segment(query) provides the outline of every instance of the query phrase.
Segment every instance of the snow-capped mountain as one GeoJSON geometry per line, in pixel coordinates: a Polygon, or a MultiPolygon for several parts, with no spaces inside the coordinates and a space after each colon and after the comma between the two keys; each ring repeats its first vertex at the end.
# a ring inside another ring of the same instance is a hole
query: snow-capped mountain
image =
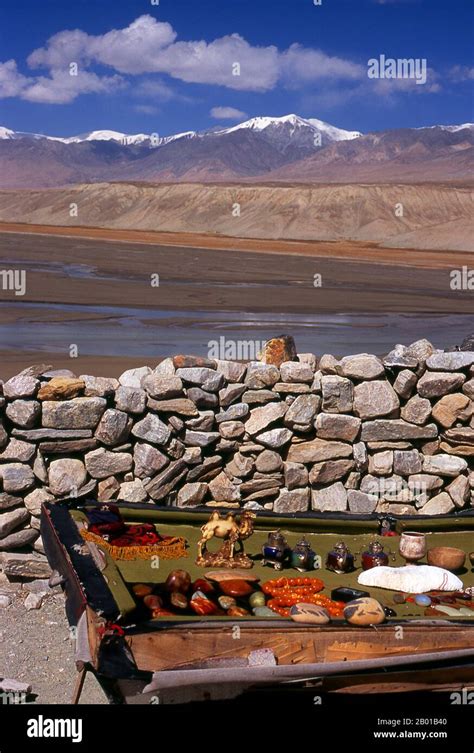
{"type": "Polygon", "coordinates": [[[280,117],[256,117],[232,127],[222,129],[217,133],[229,133],[244,129],[248,129],[263,133],[276,141],[294,140],[298,138],[306,143],[308,140],[315,142],[315,134],[320,134],[325,141],[335,141],[348,140],[360,137],[361,133],[357,131],[349,131],[338,128],[316,118],[305,119],[295,114],[292,114],[280,117]]]}

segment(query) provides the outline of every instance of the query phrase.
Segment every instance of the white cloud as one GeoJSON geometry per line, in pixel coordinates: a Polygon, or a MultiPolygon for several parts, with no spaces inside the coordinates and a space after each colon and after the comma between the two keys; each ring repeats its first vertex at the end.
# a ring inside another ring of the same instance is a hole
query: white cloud
{"type": "Polygon", "coordinates": [[[450,68],[448,72],[448,77],[452,80],[456,82],[461,82],[470,81],[474,80],[474,67],[457,65],[450,68]]]}
{"type": "Polygon", "coordinates": [[[53,71],[51,77],[39,76],[34,82],[23,90],[21,95],[22,99],[33,102],[55,104],[63,104],[72,102],[78,95],[88,93],[108,93],[124,87],[125,83],[120,76],[100,77],[93,73],[84,71],[75,76],[71,76],[68,71],[53,71]]]}
{"type": "Polygon", "coordinates": [[[283,75],[287,82],[295,84],[301,84],[323,80],[342,80],[355,81],[363,79],[366,74],[366,67],[348,60],[335,56],[330,56],[319,50],[305,48],[298,44],[292,44],[288,50],[281,54],[281,67],[283,75]]]}
{"type": "Polygon", "coordinates": [[[16,61],[12,59],[0,64],[0,98],[19,97],[25,88],[32,80],[26,77],[18,71],[16,61]]]}
{"type": "Polygon", "coordinates": [[[152,105],[140,104],[136,104],[133,109],[137,112],[147,115],[155,115],[159,113],[159,108],[156,107],[152,105]]]}
{"type": "Polygon", "coordinates": [[[220,106],[216,106],[211,109],[210,114],[213,118],[218,119],[231,119],[229,120],[242,119],[248,117],[247,113],[235,108],[231,107],[220,106]]]}

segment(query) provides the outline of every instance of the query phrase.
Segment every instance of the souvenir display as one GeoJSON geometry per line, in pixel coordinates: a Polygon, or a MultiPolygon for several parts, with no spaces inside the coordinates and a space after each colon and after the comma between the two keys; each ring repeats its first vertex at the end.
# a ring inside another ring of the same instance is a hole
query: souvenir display
{"type": "Polygon", "coordinates": [[[178,569],[176,570],[172,570],[167,577],[165,584],[165,589],[170,592],[179,592],[186,594],[190,588],[191,582],[191,575],[185,570],[178,569]]]}
{"type": "Polygon", "coordinates": [[[345,605],[343,612],[345,619],[350,623],[359,626],[367,626],[380,624],[384,622],[386,618],[383,606],[376,600],[369,597],[363,597],[355,600],[345,605]]]}
{"type": "Polygon", "coordinates": [[[312,549],[308,541],[303,537],[295,546],[291,552],[291,566],[300,572],[304,572],[318,568],[320,565],[320,560],[312,549]]]}
{"type": "Polygon", "coordinates": [[[361,573],[358,577],[358,583],[365,586],[374,587],[415,594],[425,593],[433,590],[446,591],[455,591],[463,589],[463,584],[459,578],[447,570],[429,565],[408,565],[400,568],[388,567],[377,567],[361,573]]]}
{"type": "Polygon", "coordinates": [[[208,522],[201,527],[201,537],[198,542],[198,553],[196,564],[206,567],[213,566],[231,568],[253,568],[253,562],[244,552],[243,542],[253,534],[253,521],[256,516],[254,512],[244,509],[239,515],[239,522],[231,512],[223,518],[217,511],[213,512],[208,522]],[[214,538],[221,539],[223,543],[217,552],[208,552],[207,543],[214,538]]]}
{"type": "Polygon", "coordinates": [[[340,542],[335,545],[333,550],[328,553],[326,561],[326,568],[339,574],[352,572],[354,569],[354,555],[349,551],[344,542],[340,542]]]}
{"type": "Polygon", "coordinates": [[[361,554],[361,559],[362,569],[365,570],[380,566],[387,566],[389,561],[388,554],[384,552],[384,547],[380,542],[376,541],[370,542],[366,551],[361,554]]]}
{"type": "Polygon", "coordinates": [[[428,549],[427,554],[427,560],[429,565],[437,566],[453,572],[457,571],[463,568],[466,559],[466,555],[464,551],[458,548],[441,546],[428,549]]]}
{"type": "Polygon", "coordinates": [[[425,534],[417,532],[403,532],[400,537],[399,550],[400,555],[405,559],[407,564],[413,564],[424,557],[426,553],[426,539],[425,534]]]}
{"type": "Polygon", "coordinates": [[[249,583],[245,581],[240,579],[239,580],[225,580],[220,583],[220,589],[225,595],[233,597],[240,597],[249,595],[253,591],[252,587],[249,583]]]}
{"type": "Polygon", "coordinates": [[[280,530],[269,532],[267,541],[262,548],[262,565],[269,565],[277,570],[281,570],[291,555],[291,550],[287,543],[287,542],[280,530]]]}
{"type": "Polygon", "coordinates": [[[298,603],[290,608],[290,617],[295,622],[310,624],[328,624],[331,620],[329,613],[324,607],[309,603],[298,603]]]}

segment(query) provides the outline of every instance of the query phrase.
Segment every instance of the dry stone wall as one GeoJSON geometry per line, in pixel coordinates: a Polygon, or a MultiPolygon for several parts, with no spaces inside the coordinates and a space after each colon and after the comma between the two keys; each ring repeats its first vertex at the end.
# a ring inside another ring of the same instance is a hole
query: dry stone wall
{"type": "Polygon", "coordinates": [[[87,494],[101,501],[121,500],[188,509],[200,506],[271,510],[277,513],[307,512],[364,514],[376,512],[433,515],[452,513],[474,505],[474,352],[442,352],[423,339],[407,347],[399,345],[383,359],[366,353],[337,359],[330,355],[301,354],[278,365],[261,362],[242,363],[182,356],[166,359],[153,369],[148,366],[127,371],[118,380],[31,367],[1,385],[0,457],[0,551],[21,553],[34,549],[40,562],[43,548],[38,531],[41,503],[87,494]]]}

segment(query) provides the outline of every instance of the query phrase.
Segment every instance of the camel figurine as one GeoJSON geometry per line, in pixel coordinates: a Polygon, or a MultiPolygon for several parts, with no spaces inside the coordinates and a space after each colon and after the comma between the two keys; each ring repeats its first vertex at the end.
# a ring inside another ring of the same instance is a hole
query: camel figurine
{"type": "Polygon", "coordinates": [[[253,534],[253,521],[256,517],[255,513],[249,510],[245,510],[240,513],[240,519],[238,523],[232,513],[228,513],[223,519],[217,511],[213,512],[208,522],[200,528],[202,535],[198,543],[198,549],[197,564],[206,566],[237,567],[253,567],[252,561],[245,555],[242,542],[253,534]],[[219,551],[214,553],[207,552],[207,542],[214,538],[222,539],[223,543],[219,551]],[[239,547],[239,552],[235,552],[237,543],[239,547]]]}

